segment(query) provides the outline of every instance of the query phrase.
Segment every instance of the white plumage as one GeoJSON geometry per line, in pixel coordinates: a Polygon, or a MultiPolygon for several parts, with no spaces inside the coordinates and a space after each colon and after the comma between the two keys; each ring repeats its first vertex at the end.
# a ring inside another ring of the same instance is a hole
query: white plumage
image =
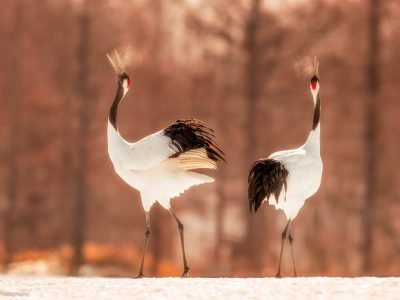
{"type": "Polygon", "coordinates": [[[115,130],[109,120],[108,129],[108,149],[110,158],[114,166],[116,173],[128,184],[139,191],[141,195],[142,204],[145,211],[148,212],[153,204],[158,201],[165,209],[170,209],[170,199],[178,196],[192,186],[215,181],[214,179],[206,175],[188,171],[191,169],[210,168],[210,160],[207,156],[206,151],[200,152],[196,155],[193,155],[193,160],[197,159],[197,164],[189,169],[185,168],[180,157],[170,157],[180,152],[169,137],[165,136],[163,131],[158,132],[144,138],[135,143],[129,143],[122,138],[117,130],[115,130]]]}
{"type": "Polygon", "coordinates": [[[275,152],[268,157],[269,159],[273,159],[283,164],[288,171],[287,184],[287,191],[281,193],[277,202],[273,194],[271,196],[268,203],[277,209],[281,209],[285,214],[287,220],[293,220],[297,215],[306,200],[311,196],[316,193],[320,185],[322,174],[322,168],[323,166],[319,151],[319,127],[318,132],[312,131],[309,136],[306,143],[301,147],[297,149],[275,152]]]}
{"type": "Polygon", "coordinates": [[[287,224],[282,234],[281,252],[279,266],[276,276],[280,277],[281,262],[284,242],[288,232],[292,253],[294,273],[297,276],[292,247],[293,239],[291,232],[290,225],[308,198],[317,192],[321,182],[323,165],[320,155],[320,117],[321,107],[319,91],[318,63],[315,59],[314,68],[314,74],[310,81],[310,86],[314,104],[314,114],[313,118],[312,129],[304,145],[296,149],[275,152],[265,159],[259,159],[251,166],[248,179],[249,183],[248,193],[249,199],[250,209],[256,212],[262,203],[266,201],[277,209],[283,210],[287,219],[287,224]]]}

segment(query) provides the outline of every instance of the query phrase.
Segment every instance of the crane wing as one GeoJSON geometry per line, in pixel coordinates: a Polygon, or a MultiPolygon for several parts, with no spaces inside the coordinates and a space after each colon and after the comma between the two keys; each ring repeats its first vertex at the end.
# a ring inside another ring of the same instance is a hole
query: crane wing
{"type": "Polygon", "coordinates": [[[306,155],[306,151],[302,148],[298,148],[298,149],[279,151],[272,154],[267,158],[272,159],[273,159],[281,162],[285,164],[288,164],[295,163],[306,155]]]}
{"type": "Polygon", "coordinates": [[[217,160],[224,160],[222,151],[218,148],[213,140],[214,136],[211,129],[205,126],[198,120],[191,119],[189,120],[178,120],[166,128],[143,139],[135,143],[129,145],[129,150],[123,156],[123,163],[125,168],[130,169],[141,170],[148,169],[168,159],[173,159],[179,167],[186,170],[200,168],[215,168],[217,160]]]}
{"type": "Polygon", "coordinates": [[[123,164],[126,169],[135,170],[145,170],[151,168],[167,159],[171,156],[175,154],[178,150],[171,142],[170,138],[164,135],[163,130],[146,137],[134,143],[128,143],[128,151],[124,151],[120,156],[123,164]]]}

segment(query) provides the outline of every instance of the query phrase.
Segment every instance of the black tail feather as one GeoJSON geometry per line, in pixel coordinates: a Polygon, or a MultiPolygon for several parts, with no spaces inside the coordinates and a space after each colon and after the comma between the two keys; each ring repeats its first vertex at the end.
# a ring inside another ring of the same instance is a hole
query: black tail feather
{"type": "Polygon", "coordinates": [[[248,187],[248,195],[250,212],[257,212],[262,203],[265,198],[269,199],[272,193],[274,195],[277,202],[283,187],[286,194],[287,186],[287,177],[289,173],[283,164],[278,161],[271,159],[260,159],[253,163],[253,164],[250,168],[248,179],[249,186],[248,187]]]}

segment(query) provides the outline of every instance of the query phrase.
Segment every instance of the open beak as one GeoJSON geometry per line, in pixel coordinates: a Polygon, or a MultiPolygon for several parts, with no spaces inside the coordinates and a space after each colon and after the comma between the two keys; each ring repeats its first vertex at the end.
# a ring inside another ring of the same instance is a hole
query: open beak
{"type": "Polygon", "coordinates": [[[313,76],[319,77],[319,63],[316,56],[314,58],[314,65],[313,72],[313,76]]]}
{"type": "Polygon", "coordinates": [[[114,50],[115,52],[114,57],[110,57],[112,56],[108,54],[106,54],[113,68],[117,75],[121,74],[125,72],[125,68],[119,56],[117,51],[115,50],[114,50]]]}

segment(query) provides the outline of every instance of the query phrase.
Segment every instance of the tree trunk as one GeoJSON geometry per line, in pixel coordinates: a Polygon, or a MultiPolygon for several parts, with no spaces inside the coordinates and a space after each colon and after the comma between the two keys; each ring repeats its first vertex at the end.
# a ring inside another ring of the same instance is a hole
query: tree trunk
{"type": "Polygon", "coordinates": [[[76,275],[79,271],[79,267],[83,264],[84,260],[83,248],[85,239],[86,218],[87,196],[88,196],[87,189],[86,175],[87,171],[87,160],[86,141],[88,137],[89,118],[88,111],[91,101],[89,82],[90,75],[89,66],[89,58],[90,24],[89,1],[84,1],[82,10],[78,18],[79,44],[77,51],[77,59],[79,66],[76,83],[78,96],[76,100],[78,107],[78,123],[76,145],[75,187],[76,189],[75,201],[73,211],[73,257],[71,267],[71,273],[76,275]]]}
{"type": "Polygon", "coordinates": [[[368,93],[367,98],[366,125],[366,177],[366,196],[363,217],[363,230],[364,238],[362,251],[364,251],[363,262],[363,272],[368,272],[372,270],[373,238],[374,216],[374,209],[378,194],[377,192],[378,186],[378,167],[377,163],[378,145],[377,141],[378,123],[378,107],[377,98],[379,91],[379,61],[380,43],[379,39],[380,17],[380,0],[369,0],[369,51],[366,64],[367,68],[366,72],[367,88],[368,93]]]}
{"type": "MultiPolygon", "coordinates": [[[[246,24],[245,32],[244,51],[247,56],[247,60],[244,71],[246,84],[245,89],[246,110],[245,115],[245,130],[246,137],[245,141],[246,145],[245,152],[245,160],[248,168],[255,158],[256,140],[257,100],[259,95],[259,75],[260,55],[257,43],[257,36],[260,29],[260,11],[261,9],[260,0],[252,0],[251,10],[248,16],[246,24]]],[[[248,268],[252,271],[261,272],[264,253],[263,252],[263,241],[265,238],[264,229],[264,220],[261,215],[250,215],[248,212],[248,203],[246,202],[244,207],[245,217],[247,221],[247,229],[243,247],[248,259],[248,268]]]]}
{"type": "MultiPolygon", "coordinates": [[[[216,207],[215,215],[216,233],[214,249],[214,265],[220,270],[227,267],[222,265],[222,252],[225,247],[224,230],[225,212],[227,204],[227,198],[225,192],[225,184],[227,176],[226,173],[226,165],[221,164],[220,169],[219,167],[216,183],[216,191],[218,200],[216,207]]],[[[232,45],[229,45],[229,48],[224,59],[220,65],[220,74],[221,86],[217,101],[216,113],[218,116],[218,129],[220,133],[225,133],[225,136],[229,134],[229,126],[227,126],[226,117],[224,113],[226,110],[226,99],[232,99],[232,75],[234,67],[233,60],[233,53],[232,45]]],[[[230,24],[229,23],[225,25],[229,28],[230,24]]]]}
{"type": "Polygon", "coordinates": [[[10,111],[10,125],[8,159],[8,164],[7,201],[5,206],[4,223],[4,233],[3,231],[5,257],[4,258],[4,267],[7,268],[12,259],[13,250],[13,217],[18,194],[19,184],[20,178],[18,161],[20,152],[21,128],[19,115],[21,111],[22,101],[22,95],[19,86],[14,83],[21,82],[20,59],[23,57],[21,49],[20,41],[22,33],[23,23],[23,10],[21,1],[16,1],[14,5],[14,32],[12,32],[15,48],[11,53],[10,64],[10,69],[14,72],[8,76],[14,81],[10,84],[11,90],[10,100],[11,104],[10,111]]]}

